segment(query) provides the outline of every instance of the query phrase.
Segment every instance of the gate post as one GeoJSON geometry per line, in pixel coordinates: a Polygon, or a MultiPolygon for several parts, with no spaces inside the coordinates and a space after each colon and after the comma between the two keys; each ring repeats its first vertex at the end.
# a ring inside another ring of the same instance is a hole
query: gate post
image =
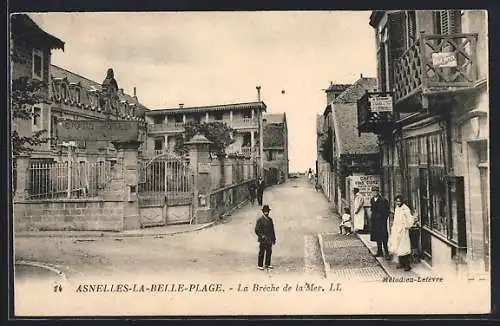
{"type": "Polygon", "coordinates": [[[123,213],[123,230],[140,229],[140,219],[137,194],[138,174],[138,163],[137,165],[138,149],[141,143],[138,141],[129,141],[127,142],[112,142],[117,151],[117,160],[110,186],[110,191],[106,193],[105,199],[121,202],[123,213]]]}
{"type": "Polygon", "coordinates": [[[211,189],[211,160],[209,152],[209,145],[212,143],[206,137],[198,133],[189,141],[185,143],[188,147],[189,151],[189,162],[193,175],[193,202],[192,206],[193,210],[192,224],[205,223],[213,220],[213,211],[210,207],[209,193],[211,189]]]}

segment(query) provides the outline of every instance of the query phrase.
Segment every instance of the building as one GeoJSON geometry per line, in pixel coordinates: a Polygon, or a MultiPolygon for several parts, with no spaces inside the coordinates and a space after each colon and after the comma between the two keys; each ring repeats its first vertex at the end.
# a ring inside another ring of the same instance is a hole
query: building
{"type": "Polygon", "coordinates": [[[354,175],[371,175],[378,174],[379,156],[376,136],[367,134],[360,135],[357,129],[357,101],[369,90],[374,90],[377,86],[377,80],[373,78],[368,78],[361,76],[353,85],[343,85],[335,88],[332,83],[326,91],[328,104],[323,113],[323,129],[320,138],[320,147],[321,153],[318,166],[319,170],[318,177],[324,192],[330,200],[334,202],[339,213],[342,213],[344,207],[350,207],[349,196],[346,190],[346,177],[354,175]],[[344,90],[335,92],[334,88],[344,90]]]}
{"type": "Polygon", "coordinates": [[[215,121],[224,122],[236,131],[232,136],[234,141],[226,151],[230,153],[241,153],[252,157],[258,159],[262,171],[263,165],[263,155],[262,122],[263,114],[266,110],[266,105],[262,102],[250,102],[248,103],[240,103],[206,106],[186,107],[182,104],[174,108],[161,108],[150,110],[145,114],[148,125],[148,137],[147,152],[152,156],[165,152],[174,152],[176,135],[184,134],[184,125],[188,122],[213,122],[215,121]]]}
{"type": "MultiPolygon", "coordinates": [[[[47,142],[37,146],[33,146],[30,155],[33,161],[58,161],[65,160],[67,149],[57,138],[57,124],[63,120],[125,120],[129,119],[136,120],[143,119],[144,113],[148,109],[139,102],[134,90],[134,96],[127,95],[119,88],[114,78],[112,69],[109,69],[103,83],[111,83],[114,87],[107,87],[99,83],[57,66],[51,64],[51,49],[64,49],[64,42],[42,30],[28,15],[22,14],[12,15],[12,44],[11,51],[12,64],[11,75],[13,81],[22,78],[42,80],[45,84],[43,90],[46,103],[37,103],[32,106],[33,116],[31,120],[15,119],[13,125],[16,131],[23,137],[28,137],[40,131],[44,131],[43,137],[49,138],[47,142]],[[105,111],[107,98],[106,90],[117,96],[111,104],[112,111],[105,111]]],[[[105,141],[90,141],[78,140],[75,154],[79,160],[100,160],[116,156],[113,145],[105,141]]]]}
{"type": "Polygon", "coordinates": [[[277,184],[285,182],[288,180],[289,167],[288,144],[288,133],[286,115],[285,113],[276,113],[272,114],[266,114],[263,119],[264,125],[263,141],[264,145],[263,149],[264,153],[264,176],[266,184],[277,184]]]}
{"type": "Polygon", "coordinates": [[[358,125],[359,132],[376,134],[379,138],[383,171],[383,193],[393,203],[395,194],[403,194],[419,220],[421,255],[434,269],[443,272],[467,271],[471,273],[483,273],[489,271],[489,157],[488,152],[489,130],[489,108],[487,84],[488,66],[487,13],[480,10],[419,10],[415,11],[372,11],[369,24],[374,28],[377,47],[379,92],[369,92],[360,101],[358,107],[360,119],[358,125]]]}

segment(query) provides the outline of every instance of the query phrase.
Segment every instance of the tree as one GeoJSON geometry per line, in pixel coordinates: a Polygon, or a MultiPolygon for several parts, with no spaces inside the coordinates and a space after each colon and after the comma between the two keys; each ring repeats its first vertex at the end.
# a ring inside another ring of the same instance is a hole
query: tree
{"type": "Polygon", "coordinates": [[[18,121],[23,120],[31,121],[35,116],[38,117],[38,112],[33,112],[33,105],[43,103],[50,103],[47,97],[46,89],[46,85],[44,82],[26,77],[22,77],[12,81],[11,104],[11,119],[12,125],[11,138],[13,155],[18,155],[24,152],[28,152],[35,146],[48,142],[50,138],[45,136],[46,130],[39,130],[28,136],[21,136],[14,126],[18,121]]]}
{"type": "Polygon", "coordinates": [[[230,135],[235,131],[225,123],[215,121],[217,122],[189,122],[184,126],[185,132],[176,136],[175,152],[182,155],[187,153],[187,149],[184,142],[189,141],[195,134],[199,133],[203,134],[206,138],[212,142],[209,147],[210,153],[219,156],[225,155],[225,149],[235,141],[230,135]]]}

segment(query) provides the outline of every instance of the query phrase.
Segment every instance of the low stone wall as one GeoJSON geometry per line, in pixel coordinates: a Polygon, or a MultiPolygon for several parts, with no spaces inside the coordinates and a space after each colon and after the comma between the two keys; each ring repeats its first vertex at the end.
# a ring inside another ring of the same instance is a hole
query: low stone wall
{"type": "Polygon", "coordinates": [[[33,200],[13,203],[14,229],[17,231],[60,231],[64,230],[79,231],[121,231],[123,228],[124,206],[122,201],[108,201],[93,199],[66,199],[62,200],[38,201],[33,200]]]}

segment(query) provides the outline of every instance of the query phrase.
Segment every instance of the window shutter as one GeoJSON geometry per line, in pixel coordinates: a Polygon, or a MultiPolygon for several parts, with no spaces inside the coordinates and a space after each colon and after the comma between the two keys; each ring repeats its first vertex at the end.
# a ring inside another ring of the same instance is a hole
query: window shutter
{"type": "Polygon", "coordinates": [[[416,39],[417,35],[416,30],[416,16],[415,11],[407,11],[407,29],[408,45],[410,45],[414,43],[416,39]]]}
{"type": "Polygon", "coordinates": [[[461,15],[459,10],[440,10],[439,13],[440,30],[441,34],[450,35],[448,34],[460,33],[461,29],[461,15]]]}
{"type": "Polygon", "coordinates": [[[403,53],[405,49],[406,39],[406,15],[404,11],[388,14],[388,30],[389,38],[388,42],[389,50],[389,59],[388,57],[389,66],[386,68],[389,69],[389,80],[390,90],[392,90],[394,83],[394,74],[395,62],[403,53]]]}

